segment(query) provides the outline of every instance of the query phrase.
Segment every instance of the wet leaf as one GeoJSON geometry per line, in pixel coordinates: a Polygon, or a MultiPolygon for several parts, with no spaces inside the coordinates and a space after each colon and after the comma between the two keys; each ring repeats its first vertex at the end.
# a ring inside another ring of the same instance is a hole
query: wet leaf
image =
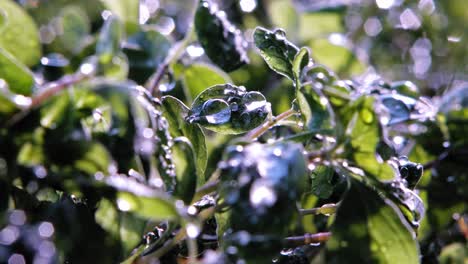
{"type": "MultiPolygon", "coordinates": [[[[2,0],[0,3],[0,13],[3,14],[3,21],[0,27],[0,48],[5,50],[19,61],[28,66],[32,66],[38,63],[41,55],[41,49],[39,41],[39,33],[37,27],[31,17],[16,3],[10,0],[2,0]]],[[[4,67],[0,65],[0,70],[4,67]]]]}
{"type": "Polygon", "coordinates": [[[175,207],[173,202],[167,197],[160,195],[155,194],[147,196],[139,195],[134,194],[129,192],[120,191],[117,194],[116,202],[117,200],[117,205],[120,211],[128,212],[132,212],[144,218],[149,219],[156,221],[161,220],[174,220],[178,218],[178,213],[175,207]]]}
{"type": "Polygon", "coordinates": [[[333,192],[334,188],[334,184],[332,182],[334,175],[335,171],[332,167],[320,165],[318,166],[310,172],[311,184],[311,189],[314,194],[320,198],[325,199],[330,197],[333,192]]]}
{"type": "Polygon", "coordinates": [[[335,127],[334,113],[328,100],[322,93],[319,89],[314,88],[312,84],[308,84],[300,87],[296,92],[296,97],[299,108],[301,112],[304,123],[304,127],[309,130],[331,129],[335,127]]]}
{"type": "Polygon", "coordinates": [[[421,222],[424,217],[425,213],[425,207],[423,202],[419,196],[405,185],[406,183],[400,180],[395,180],[385,184],[382,189],[387,197],[391,200],[397,205],[408,222],[414,229],[416,232],[419,227],[421,222]]]}
{"type": "Polygon", "coordinates": [[[263,28],[257,27],[254,32],[254,41],[256,46],[260,51],[261,55],[270,68],[279,74],[287,77],[292,80],[294,80],[293,65],[294,60],[299,50],[297,47],[286,39],[286,33],[282,29],[278,29],[274,31],[270,31],[263,28]]]}
{"type": "Polygon", "coordinates": [[[10,91],[15,94],[29,95],[31,94],[34,83],[32,72],[5,50],[0,47],[0,79],[5,80],[8,85],[10,91]]]}
{"type": "Polygon", "coordinates": [[[187,118],[187,122],[199,124],[204,127],[213,131],[225,134],[239,134],[250,130],[262,124],[269,114],[269,106],[264,96],[258,92],[247,92],[245,87],[239,87],[229,84],[216,85],[209,88],[197,96],[193,103],[187,118]]]}
{"type": "Polygon", "coordinates": [[[293,75],[295,80],[300,80],[302,70],[309,62],[309,51],[308,49],[303,47],[304,48],[301,48],[295,57],[293,63],[293,75]]]}
{"type": "Polygon", "coordinates": [[[389,115],[389,119],[381,122],[385,125],[392,125],[396,124],[410,120],[412,110],[417,101],[412,98],[408,97],[397,94],[386,94],[379,97],[382,104],[386,109],[387,114],[389,115]]]}
{"type": "Polygon", "coordinates": [[[180,198],[188,205],[191,201],[195,192],[197,185],[197,180],[202,176],[197,174],[197,168],[195,153],[194,149],[190,141],[185,137],[178,137],[173,140],[174,144],[171,148],[173,156],[174,163],[178,165],[175,168],[177,180],[175,191],[175,195],[180,198]]]}
{"type": "Polygon", "coordinates": [[[183,81],[186,91],[187,96],[192,99],[197,96],[207,88],[219,84],[232,83],[231,78],[225,73],[216,67],[207,64],[195,63],[186,68],[183,73],[183,81]]]}
{"type": "Polygon", "coordinates": [[[383,199],[375,190],[356,180],[352,180],[350,189],[338,209],[335,220],[331,230],[332,234],[331,240],[327,242],[327,263],[402,263],[419,263],[419,248],[417,243],[413,238],[409,229],[402,221],[402,216],[396,207],[392,202],[383,199]]]}
{"type": "Polygon", "coordinates": [[[244,39],[241,31],[227,19],[224,11],[218,9],[218,6],[211,0],[201,0],[197,9],[195,17],[195,27],[198,39],[206,54],[210,59],[212,61],[222,69],[229,72],[234,70],[249,62],[246,51],[247,47],[247,43],[244,39]]]}
{"type": "Polygon", "coordinates": [[[349,108],[348,111],[355,112],[352,119],[349,123],[346,134],[350,137],[348,145],[349,148],[348,153],[349,157],[360,167],[369,174],[379,179],[392,179],[394,175],[392,168],[387,164],[377,160],[377,150],[382,133],[382,128],[379,122],[378,117],[374,111],[374,98],[369,96],[370,97],[362,97],[356,101],[353,106],[354,110],[349,108]]]}
{"type": "Polygon", "coordinates": [[[202,130],[198,124],[190,124],[184,119],[187,117],[189,110],[181,101],[174,97],[170,96],[164,96],[162,99],[164,116],[166,117],[169,124],[169,129],[171,134],[174,138],[182,136],[189,139],[195,151],[196,161],[196,168],[198,177],[197,180],[198,185],[204,184],[204,175],[207,162],[207,150],[205,140],[205,136],[202,130]]]}

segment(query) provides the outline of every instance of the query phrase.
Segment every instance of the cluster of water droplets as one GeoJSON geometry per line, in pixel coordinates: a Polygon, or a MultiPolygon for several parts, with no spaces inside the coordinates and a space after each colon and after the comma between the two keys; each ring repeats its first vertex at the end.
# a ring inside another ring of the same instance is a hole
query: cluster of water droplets
{"type": "Polygon", "coordinates": [[[152,155],[156,155],[159,172],[158,172],[165,183],[168,191],[172,191],[176,183],[175,166],[172,159],[172,153],[171,148],[174,143],[172,137],[169,132],[169,125],[167,120],[162,114],[160,100],[154,97],[143,87],[135,85],[134,90],[137,94],[136,98],[141,106],[147,111],[149,120],[149,127],[137,127],[137,134],[135,139],[136,151],[142,155],[148,157],[152,155]]]}
{"type": "Polygon", "coordinates": [[[263,123],[270,111],[269,106],[265,98],[261,93],[253,91],[247,92],[245,87],[239,87],[228,84],[211,87],[204,91],[195,99],[189,114],[186,119],[190,123],[197,123],[204,126],[209,129],[216,131],[218,126],[220,130],[229,130],[233,133],[241,133],[254,128],[263,123]]]}

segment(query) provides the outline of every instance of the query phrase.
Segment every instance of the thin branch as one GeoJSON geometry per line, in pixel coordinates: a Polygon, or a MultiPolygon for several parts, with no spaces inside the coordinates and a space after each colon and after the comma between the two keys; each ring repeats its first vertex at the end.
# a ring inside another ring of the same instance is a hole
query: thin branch
{"type": "Polygon", "coordinates": [[[307,233],[301,236],[297,236],[289,237],[285,238],[284,241],[285,246],[290,247],[295,247],[309,244],[314,243],[320,243],[328,241],[332,235],[331,232],[323,232],[321,233],[309,234],[307,233]]]}
{"type": "Polygon", "coordinates": [[[294,109],[290,109],[286,111],[273,118],[267,122],[253,130],[248,133],[245,137],[248,139],[253,140],[257,138],[263,134],[280,121],[288,118],[297,113],[294,109]]]}
{"type": "Polygon", "coordinates": [[[59,80],[47,83],[40,88],[39,87],[40,92],[35,96],[31,97],[31,102],[29,106],[16,114],[6,123],[7,126],[11,126],[26,116],[29,112],[43,103],[50,98],[54,96],[63,90],[75,84],[83,81],[89,78],[91,76],[85,74],[77,73],[70,75],[66,75],[59,79],[59,80]]]}
{"type": "Polygon", "coordinates": [[[305,215],[321,215],[319,214],[327,215],[335,214],[338,206],[338,204],[325,204],[322,206],[317,208],[305,209],[299,209],[299,213],[304,216],[305,215]]]}

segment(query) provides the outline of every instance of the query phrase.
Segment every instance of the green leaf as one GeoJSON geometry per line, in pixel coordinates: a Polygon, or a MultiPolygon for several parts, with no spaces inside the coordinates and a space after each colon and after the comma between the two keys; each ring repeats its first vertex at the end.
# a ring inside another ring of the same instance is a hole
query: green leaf
{"type": "Polygon", "coordinates": [[[57,128],[61,124],[63,120],[67,120],[69,114],[71,110],[72,106],[71,107],[70,97],[67,92],[62,92],[60,95],[53,98],[48,102],[40,109],[41,117],[40,122],[43,127],[53,129],[57,128]]]}
{"type": "Polygon", "coordinates": [[[142,30],[128,37],[128,38],[123,45],[123,51],[128,58],[130,69],[129,74],[129,78],[141,84],[145,83],[149,77],[153,74],[155,70],[165,59],[171,47],[171,43],[164,35],[153,29],[142,29],[142,30]]]}
{"type": "Polygon", "coordinates": [[[299,108],[301,112],[304,123],[304,127],[312,131],[324,129],[333,129],[335,126],[334,113],[328,100],[322,93],[321,90],[317,89],[312,84],[308,84],[300,87],[296,92],[296,97],[299,108]]]}
{"type": "Polygon", "coordinates": [[[309,62],[309,51],[307,48],[303,47],[302,47],[297,54],[294,59],[293,64],[293,74],[295,81],[296,79],[296,84],[300,79],[302,70],[309,62]]]}
{"type": "Polygon", "coordinates": [[[29,69],[5,50],[0,47],[0,79],[5,80],[8,85],[11,92],[16,94],[29,95],[32,93],[32,89],[34,85],[34,81],[33,76],[29,69]]]}
{"type": "Polygon", "coordinates": [[[197,96],[207,88],[219,84],[232,83],[231,77],[218,68],[207,64],[199,63],[195,63],[186,68],[183,73],[183,83],[186,90],[186,95],[191,99],[197,96]]]}
{"type": "Polygon", "coordinates": [[[81,158],[75,161],[74,166],[75,168],[88,174],[89,175],[93,175],[98,172],[103,172],[104,174],[108,174],[112,159],[106,148],[102,145],[98,143],[91,143],[86,149],[81,158]]]}
{"type": "Polygon", "coordinates": [[[121,0],[117,1],[113,0],[101,0],[101,1],[105,6],[108,9],[114,14],[116,15],[122,20],[127,22],[138,23],[139,19],[139,0],[121,0]]]}
{"type": "Polygon", "coordinates": [[[239,87],[229,84],[216,85],[207,89],[196,97],[193,103],[186,121],[193,123],[197,123],[208,129],[225,134],[239,134],[250,130],[262,124],[268,116],[270,111],[269,106],[264,96],[258,92],[247,92],[245,87],[239,87]]]}
{"type": "Polygon", "coordinates": [[[293,65],[294,60],[299,50],[296,46],[287,40],[285,33],[282,29],[278,29],[274,31],[270,31],[263,28],[257,27],[254,32],[254,41],[256,46],[260,51],[261,56],[262,56],[270,68],[279,74],[283,75],[287,77],[292,80],[294,80],[293,65]]]}
{"type": "Polygon", "coordinates": [[[419,263],[419,248],[409,229],[404,223],[403,217],[394,204],[389,201],[382,198],[375,190],[356,180],[352,179],[350,189],[337,210],[335,221],[331,229],[332,237],[327,243],[327,263],[419,263]]]}
{"type": "Polygon", "coordinates": [[[198,178],[197,183],[200,187],[204,182],[204,176],[207,163],[207,150],[205,140],[205,136],[199,125],[195,124],[191,124],[184,119],[188,116],[189,109],[181,101],[174,97],[170,96],[164,96],[162,99],[163,109],[163,113],[169,124],[169,129],[171,136],[175,138],[183,136],[189,139],[195,151],[196,161],[196,167],[198,178]]]}
{"type": "MultiPolygon", "coordinates": [[[[31,17],[19,6],[14,1],[8,0],[2,0],[0,3],[0,13],[3,18],[0,27],[0,48],[5,50],[21,62],[28,66],[31,66],[37,64],[41,56],[41,49],[39,41],[39,35],[37,27],[31,17]]],[[[0,69],[3,69],[2,65],[0,65],[0,69]]]]}
{"type": "Polygon", "coordinates": [[[311,182],[311,188],[313,193],[320,198],[325,199],[329,198],[333,192],[334,186],[332,183],[332,180],[335,172],[333,168],[328,166],[320,165],[313,169],[310,174],[311,182]]]}
{"type": "Polygon", "coordinates": [[[31,142],[26,142],[20,149],[17,158],[17,162],[22,165],[27,166],[31,166],[42,165],[45,160],[44,154],[41,146],[37,144],[35,144],[31,142]]]}
{"type": "Polygon", "coordinates": [[[363,170],[377,179],[386,180],[392,179],[394,175],[393,169],[387,164],[377,160],[377,150],[381,137],[383,139],[382,128],[374,109],[374,98],[370,96],[363,96],[356,101],[347,111],[354,114],[348,125],[346,134],[349,138],[349,141],[347,145],[349,158],[355,162],[363,170]]]}
{"type": "Polygon", "coordinates": [[[196,189],[197,185],[197,181],[200,177],[200,175],[197,175],[197,168],[195,153],[194,149],[190,141],[185,137],[176,137],[173,142],[174,144],[171,148],[172,151],[174,164],[176,164],[175,168],[177,180],[175,191],[175,195],[183,200],[185,204],[189,205],[192,199],[196,189]]]}
{"type": "Polygon", "coordinates": [[[462,243],[456,242],[457,243],[452,243],[442,248],[442,252],[440,254],[438,259],[440,264],[445,264],[466,263],[468,260],[468,245],[462,243]]]}
{"type": "Polygon", "coordinates": [[[122,211],[127,211],[132,212],[144,218],[150,219],[155,221],[170,220],[174,220],[178,218],[178,213],[176,208],[173,202],[169,198],[162,195],[157,195],[157,194],[146,196],[141,195],[137,196],[137,195],[130,192],[121,191],[117,193],[117,202],[118,208],[122,211]]]}
{"type": "Polygon", "coordinates": [[[229,72],[234,70],[249,62],[246,51],[247,47],[247,43],[244,39],[241,31],[234,26],[226,17],[224,12],[218,9],[217,5],[211,0],[201,0],[197,9],[195,17],[195,27],[198,39],[206,54],[213,62],[225,71],[229,72]]]}
{"type": "Polygon", "coordinates": [[[130,214],[119,212],[116,205],[112,202],[106,199],[102,199],[100,202],[95,214],[96,222],[114,238],[121,242],[124,252],[123,256],[128,256],[134,248],[141,240],[141,235],[144,231],[145,221],[130,214]]]}

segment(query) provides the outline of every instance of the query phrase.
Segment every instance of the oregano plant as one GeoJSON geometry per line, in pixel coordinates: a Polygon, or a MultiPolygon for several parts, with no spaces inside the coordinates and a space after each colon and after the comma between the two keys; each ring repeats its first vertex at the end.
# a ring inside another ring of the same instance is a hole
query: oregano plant
{"type": "MultiPolygon", "coordinates": [[[[459,27],[468,18],[443,1],[421,1],[417,4],[391,1],[263,1],[249,0],[141,1],[133,0],[109,1],[25,1],[1,0],[0,5],[0,263],[418,263],[465,263],[468,258],[468,176],[467,172],[468,80],[464,72],[467,52],[461,44],[467,37],[459,27]]],[[[467,7],[460,0],[453,6],[467,7]]]]}

